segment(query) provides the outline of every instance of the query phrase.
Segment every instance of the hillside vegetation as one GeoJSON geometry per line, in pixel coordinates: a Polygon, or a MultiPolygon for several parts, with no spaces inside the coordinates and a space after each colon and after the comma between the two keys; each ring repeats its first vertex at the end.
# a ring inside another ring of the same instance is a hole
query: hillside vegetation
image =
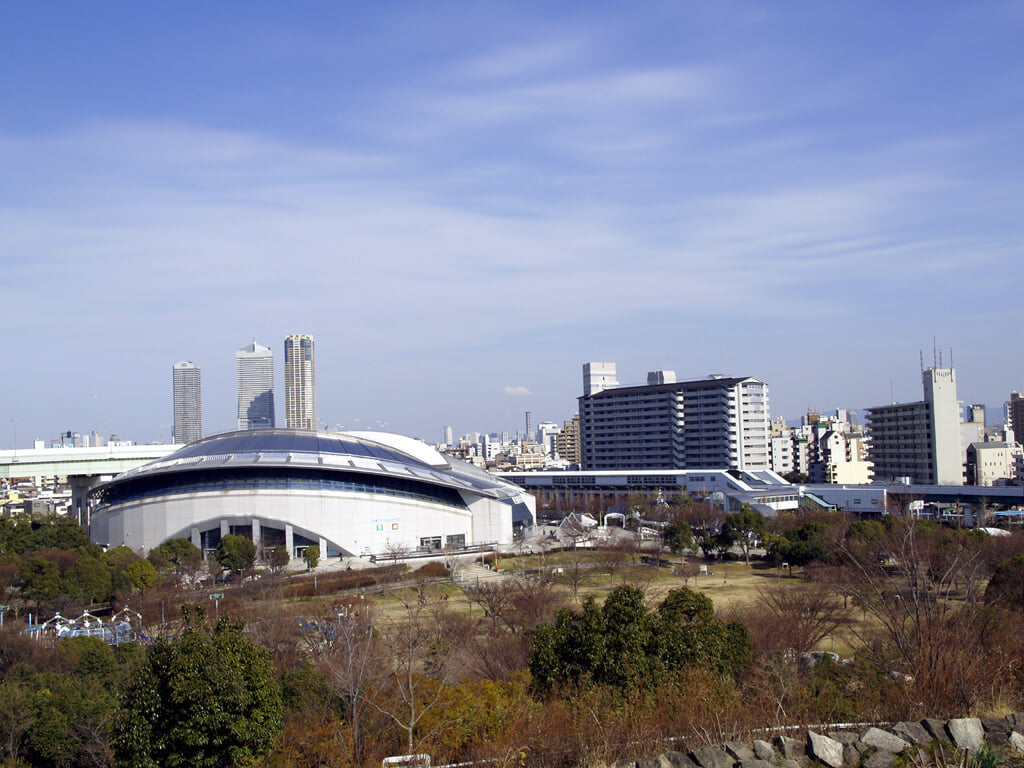
{"type": "Polygon", "coordinates": [[[390,754],[427,753],[436,764],[487,759],[501,766],[564,766],[610,764],[644,744],[649,752],[745,737],[755,729],[797,724],[999,715],[1024,708],[1024,534],[998,538],[897,517],[868,523],[821,514],[776,520],[753,552],[715,542],[696,517],[668,532],[661,551],[627,543],[601,550],[582,546],[489,560],[488,569],[451,558],[419,567],[393,562],[372,568],[288,575],[280,560],[229,541],[223,556],[232,570],[211,569],[227,583],[209,584],[210,568],[186,542],[170,542],[144,559],[124,548],[102,553],[68,520],[0,519],[0,600],[9,607],[0,639],[0,755],[3,766],[154,765],[371,766],[390,754]],[[127,608],[139,614],[145,638],[112,648],[96,638],[34,640],[20,630],[32,619],[127,608]]]}

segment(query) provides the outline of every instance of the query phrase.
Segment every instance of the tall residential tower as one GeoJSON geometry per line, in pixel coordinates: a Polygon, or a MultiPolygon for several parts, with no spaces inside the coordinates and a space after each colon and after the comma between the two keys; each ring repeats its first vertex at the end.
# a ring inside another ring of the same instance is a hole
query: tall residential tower
{"type": "Polygon", "coordinates": [[[922,371],[924,400],[911,403],[894,404],[867,409],[868,442],[868,458],[873,464],[872,475],[874,481],[891,482],[898,478],[909,477],[912,483],[928,485],[962,485],[965,455],[961,442],[960,416],[961,411],[957,398],[955,369],[933,367],[922,371]]]}
{"type": "Polygon", "coordinates": [[[275,427],[275,421],[273,352],[270,348],[260,345],[255,340],[250,344],[236,352],[238,401],[238,429],[242,430],[275,427]]]}
{"type": "Polygon", "coordinates": [[[673,371],[655,371],[648,374],[648,385],[619,387],[613,363],[589,363],[584,365],[584,395],[578,398],[582,470],[677,469],[717,469],[760,470],[768,468],[769,405],[767,383],[754,377],[731,378],[716,375],[702,380],[678,382],[673,371]]]}
{"type": "Polygon", "coordinates": [[[202,416],[201,371],[199,367],[188,361],[183,361],[173,366],[173,406],[174,416],[173,443],[188,443],[198,440],[202,437],[202,416]]]}
{"type": "Polygon", "coordinates": [[[317,422],[315,400],[315,358],[313,336],[305,334],[292,334],[285,338],[285,412],[287,429],[317,430],[317,422]]]}

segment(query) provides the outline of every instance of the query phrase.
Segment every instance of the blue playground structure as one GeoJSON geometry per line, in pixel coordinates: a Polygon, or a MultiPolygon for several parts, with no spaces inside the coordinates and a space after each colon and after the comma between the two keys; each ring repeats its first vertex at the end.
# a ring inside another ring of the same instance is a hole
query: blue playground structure
{"type": "Polygon", "coordinates": [[[120,611],[112,615],[106,623],[100,618],[93,615],[87,610],[74,619],[62,616],[58,611],[54,617],[43,623],[33,624],[23,631],[36,640],[69,638],[76,637],[97,637],[110,645],[115,646],[125,642],[138,641],[147,641],[151,639],[142,631],[142,616],[126,607],[120,611]]]}

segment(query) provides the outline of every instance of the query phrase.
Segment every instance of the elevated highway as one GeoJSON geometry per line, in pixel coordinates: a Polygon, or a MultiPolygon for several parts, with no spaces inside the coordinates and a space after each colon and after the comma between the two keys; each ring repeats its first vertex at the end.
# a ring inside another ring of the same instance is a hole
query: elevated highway
{"type": "Polygon", "coordinates": [[[66,477],[72,491],[72,508],[79,521],[87,522],[83,515],[87,509],[86,494],[104,478],[109,478],[165,456],[182,446],[175,444],[158,445],[137,445],[116,447],[20,449],[0,451],[0,479],[14,480],[31,479],[38,485],[41,477],[66,477]]]}

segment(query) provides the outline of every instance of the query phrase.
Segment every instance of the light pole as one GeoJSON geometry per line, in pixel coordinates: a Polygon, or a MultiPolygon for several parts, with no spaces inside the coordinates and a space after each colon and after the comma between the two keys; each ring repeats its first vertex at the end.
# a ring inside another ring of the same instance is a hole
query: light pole
{"type": "Polygon", "coordinates": [[[219,600],[224,597],[224,593],[220,592],[209,594],[209,599],[214,600],[215,604],[215,618],[218,623],[219,621],[219,600]]]}

